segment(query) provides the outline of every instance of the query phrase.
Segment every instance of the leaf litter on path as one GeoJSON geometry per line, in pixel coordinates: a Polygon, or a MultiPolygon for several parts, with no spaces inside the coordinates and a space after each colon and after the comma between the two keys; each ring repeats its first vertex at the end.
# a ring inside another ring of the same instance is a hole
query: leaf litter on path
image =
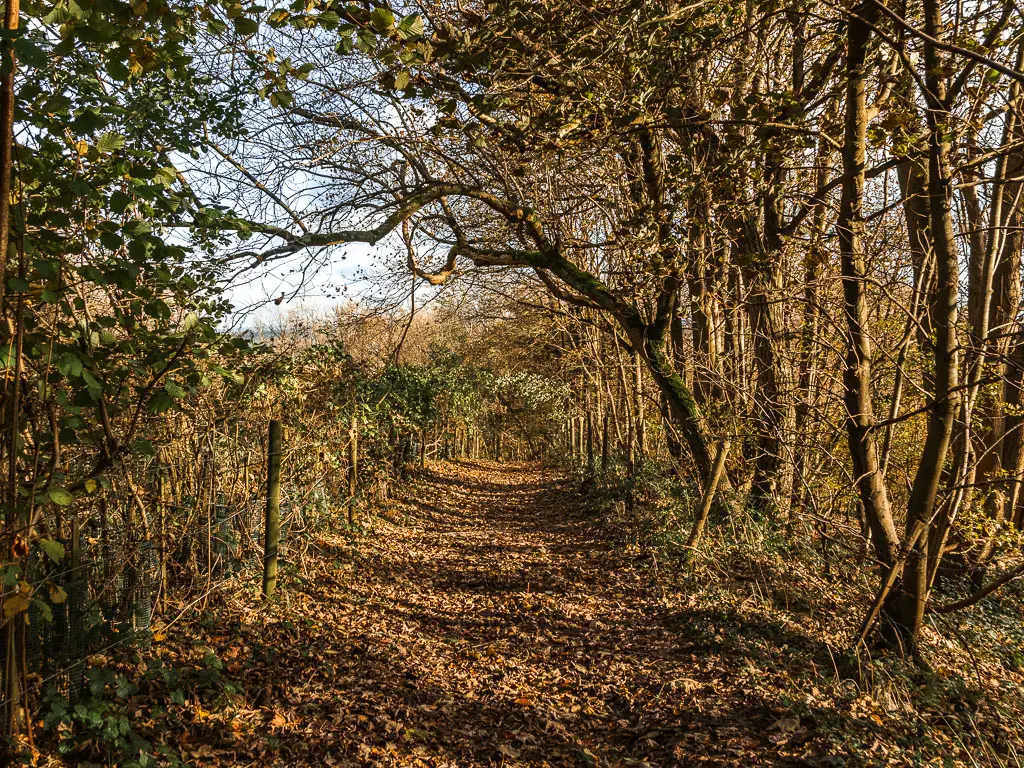
{"type": "Polygon", "coordinates": [[[390,509],[380,511],[367,536],[321,535],[297,571],[284,578],[281,596],[265,608],[248,591],[218,608],[216,617],[167,634],[153,652],[185,665],[211,652],[224,663],[224,676],[238,693],[195,704],[191,718],[153,717],[143,735],[174,747],[192,765],[428,766],[434,768],[505,766],[832,765],[813,716],[800,718],[779,703],[788,671],[774,668],[768,651],[737,652],[748,641],[732,638],[686,595],[652,587],[652,574],[630,553],[604,539],[576,492],[560,474],[535,467],[463,461],[432,466],[390,509]]]}

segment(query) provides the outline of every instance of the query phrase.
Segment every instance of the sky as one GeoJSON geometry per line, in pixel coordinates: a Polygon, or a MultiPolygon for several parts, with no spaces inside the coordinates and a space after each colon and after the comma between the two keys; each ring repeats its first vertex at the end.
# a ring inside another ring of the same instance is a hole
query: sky
{"type": "Polygon", "coordinates": [[[333,248],[316,256],[316,264],[309,264],[311,254],[301,254],[290,260],[278,263],[270,269],[261,269],[239,275],[226,292],[237,311],[262,319],[284,314],[298,307],[327,310],[339,303],[358,298],[369,287],[365,275],[374,271],[379,259],[375,248],[364,244],[354,244],[341,248],[333,248]]]}
{"type": "MultiPolygon", "coordinates": [[[[394,245],[386,240],[376,246],[359,243],[324,249],[317,253],[307,252],[298,254],[288,261],[278,263],[271,268],[243,273],[233,280],[226,292],[236,311],[229,325],[235,328],[275,327],[295,313],[329,314],[334,307],[355,302],[368,306],[408,309],[410,305],[408,292],[413,277],[404,264],[395,258],[394,245]]],[[[424,280],[417,280],[416,309],[422,309],[441,289],[428,285],[424,280]]]]}

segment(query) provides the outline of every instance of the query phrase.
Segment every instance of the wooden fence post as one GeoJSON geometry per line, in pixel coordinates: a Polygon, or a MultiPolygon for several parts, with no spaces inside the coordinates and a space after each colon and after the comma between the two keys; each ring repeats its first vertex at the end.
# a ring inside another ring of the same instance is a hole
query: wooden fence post
{"type": "Polygon", "coordinates": [[[606,413],[603,418],[602,422],[601,451],[601,470],[602,474],[607,473],[609,466],[610,457],[609,434],[609,427],[610,415],[606,413]]]}
{"type": "Polygon", "coordinates": [[[351,420],[349,434],[349,445],[348,490],[349,494],[348,511],[348,523],[351,528],[354,524],[358,489],[358,444],[359,440],[358,417],[353,413],[351,420]]]}
{"type": "Polygon", "coordinates": [[[282,429],[281,420],[272,420],[269,424],[267,467],[267,494],[265,523],[263,586],[262,591],[264,599],[269,598],[277,588],[278,556],[280,532],[280,499],[281,477],[282,429]]]}
{"type": "Polygon", "coordinates": [[[167,603],[167,524],[169,496],[168,489],[168,470],[161,455],[161,460],[157,468],[157,498],[159,537],[158,558],[158,588],[157,611],[162,614],[166,611],[167,603]]]}
{"type": "Polygon", "coordinates": [[[634,359],[635,376],[636,422],[635,438],[636,436],[637,463],[642,463],[646,453],[646,431],[644,389],[644,382],[642,372],[640,354],[635,354],[634,359]]]}
{"type": "Polygon", "coordinates": [[[596,474],[593,414],[589,409],[586,415],[585,431],[586,429],[586,443],[587,471],[588,477],[592,477],[596,474]]]}

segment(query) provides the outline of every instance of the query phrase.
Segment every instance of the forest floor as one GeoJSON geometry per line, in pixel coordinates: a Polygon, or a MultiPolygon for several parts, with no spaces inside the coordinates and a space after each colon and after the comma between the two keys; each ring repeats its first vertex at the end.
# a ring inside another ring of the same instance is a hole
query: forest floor
{"type": "Polygon", "coordinates": [[[157,631],[153,647],[133,661],[147,681],[127,693],[139,735],[172,748],[186,763],[198,766],[463,766],[877,765],[930,764],[930,757],[961,752],[955,741],[895,700],[866,696],[850,681],[842,682],[828,648],[792,612],[771,620],[740,615],[749,598],[725,605],[712,593],[686,594],[654,556],[610,540],[569,479],[541,468],[464,462],[434,465],[386,511],[379,511],[365,535],[325,534],[285,571],[279,596],[266,608],[250,592],[205,613],[204,621],[157,631]],[[154,667],[184,669],[183,677],[153,674],[154,667]],[[171,705],[152,705],[172,690],[171,705]]]}

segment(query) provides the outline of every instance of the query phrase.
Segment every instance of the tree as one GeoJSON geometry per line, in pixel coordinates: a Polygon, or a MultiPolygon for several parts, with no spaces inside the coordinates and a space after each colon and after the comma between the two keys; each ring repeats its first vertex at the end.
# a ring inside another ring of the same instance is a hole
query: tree
{"type": "Polygon", "coordinates": [[[218,149],[218,165],[193,169],[197,189],[231,176],[238,187],[234,212],[219,223],[257,240],[239,244],[232,258],[257,266],[358,242],[377,244],[403,230],[402,269],[435,286],[467,273],[513,274],[542,288],[557,306],[610,319],[609,337],[641,355],[673,427],[701,484],[708,480],[710,435],[739,438],[728,473],[755,508],[779,518],[817,503],[815,486],[842,474],[863,512],[883,581],[902,559],[898,526],[910,533],[925,525],[883,612],[901,642],[913,645],[947,550],[958,547],[970,563],[989,562],[1006,519],[1001,471],[1019,486],[1020,452],[1014,417],[1018,240],[998,234],[1019,214],[1013,177],[1019,52],[1011,37],[1020,20],[1004,3],[982,4],[966,13],[952,4],[924,2],[900,10],[871,1],[817,13],[801,2],[708,5],[499,2],[474,9],[443,2],[419,4],[405,16],[383,7],[298,6],[269,14],[269,29],[236,40],[231,55],[245,54],[263,80],[265,102],[246,118],[260,129],[218,149]],[[980,541],[966,524],[979,511],[992,522],[980,541]],[[998,495],[974,491],[979,470],[998,495]],[[843,301],[844,319],[827,312],[831,300],[843,301]],[[970,275],[963,312],[959,273],[970,275]],[[842,383],[827,373],[846,358],[842,383]]]}

